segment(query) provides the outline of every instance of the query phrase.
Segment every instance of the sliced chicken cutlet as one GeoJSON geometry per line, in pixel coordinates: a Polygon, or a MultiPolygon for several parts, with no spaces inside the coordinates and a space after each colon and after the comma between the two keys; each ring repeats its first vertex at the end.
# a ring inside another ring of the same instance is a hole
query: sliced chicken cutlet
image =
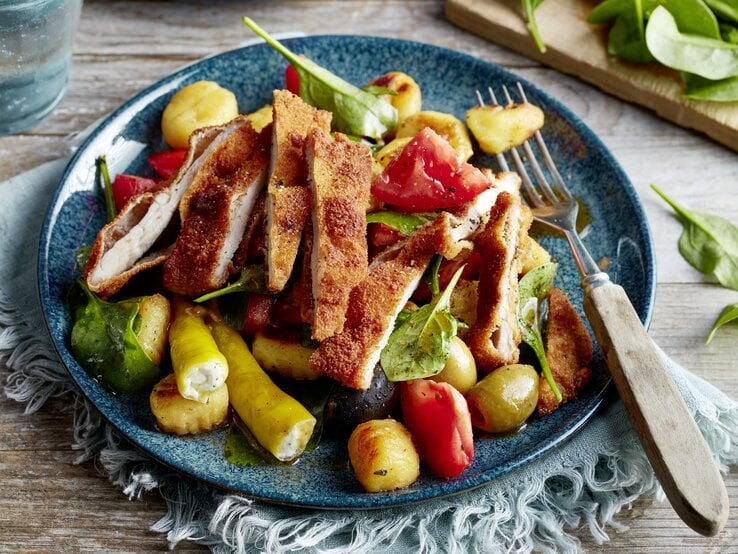
{"type": "Polygon", "coordinates": [[[310,358],[310,367],[317,372],[326,375],[351,388],[365,390],[370,386],[375,368],[392,331],[396,317],[417,287],[435,251],[433,243],[434,233],[421,229],[403,241],[403,247],[394,250],[394,257],[385,256],[382,260],[373,263],[366,278],[351,291],[343,331],[323,341],[310,358]]]}
{"type": "Polygon", "coordinates": [[[337,140],[320,130],[314,129],[308,137],[305,150],[308,167],[308,179],[311,191],[313,240],[311,258],[312,289],[314,302],[312,329],[313,338],[320,341],[341,332],[345,321],[349,295],[354,286],[367,276],[368,252],[366,236],[366,207],[370,194],[372,163],[371,152],[367,146],[341,138],[337,140]]]}
{"type": "Polygon", "coordinates": [[[273,97],[273,115],[272,146],[267,193],[266,246],[267,256],[267,287],[274,292],[282,291],[291,275],[305,224],[310,215],[310,192],[307,186],[304,147],[306,138],[313,129],[320,129],[326,134],[330,132],[331,113],[308,105],[296,95],[284,90],[276,90],[273,97]]]}
{"type": "Polygon", "coordinates": [[[238,127],[207,156],[180,205],[180,212],[183,216],[181,229],[172,252],[164,264],[163,281],[166,288],[172,292],[192,297],[214,290],[225,284],[232,270],[232,260],[241,243],[258,197],[265,184],[269,161],[270,131],[268,127],[257,133],[247,118],[241,116],[233,122],[238,127]]]}
{"type": "Polygon", "coordinates": [[[512,194],[505,192],[499,196],[487,223],[474,239],[474,244],[482,259],[478,285],[477,318],[464,337],[481,371],[485,373],[504,365],[516,363],[519,357],[519,345],[522,338],[516,315],[518,280],[520,262],[516,256],[517,247],[525,230],[521,229],[522,216],[519,192],[512,194]]]}
{"type": "MultiPolygon", "coordinates": [[[[588,332],[576,310],[564,292],[552,286],[548,294],[549,307],[546,331],[546,354],[553,377],[562,395],[562,403],[576,398],[580,390],[590,381],[592,373],[589,367],[593,354],[593,344],[588,332]]],[[[545,415],[555,410],[559,404],[545,377],[541,374],[539,386],[539,399],[537,409],[538,415],[545,415]]]]}
{"type": "Polygon", "coordinates": [[[406,238],[377,255],[369,266],[368,274],[350,293],[343,331],[323,341],[311,357],[310,364],[314,370],[335,379],[345,386],[357,389],[367,389],[371,382],[374,370],[393,330],[397,316],[417,287],[434,254],[456,255],[467,247],[466,242],[489,218],[489,209],[508,187],[515,188],[520,181],[513,177],[505,177],[500,189],[488,189],[452,213],[447,211],[406,238]]]}
{"type": "Polygon", "coordinates": [[[232,122],[221,126],[199,129],[192,134],[188,151],[183,164],[175,177],[167,184],[155,192],[148,192],[132,198],[115,218],[100,230],[93,245],[83,276],[89,289],[104,298],[114,295],[135,275],[143,270],[160,264],[168,257],[171,246],[156,252],[150,251],[172,220],[179,204],[205,159],[232,133],[239,127],[239,122],[232,122]]]}

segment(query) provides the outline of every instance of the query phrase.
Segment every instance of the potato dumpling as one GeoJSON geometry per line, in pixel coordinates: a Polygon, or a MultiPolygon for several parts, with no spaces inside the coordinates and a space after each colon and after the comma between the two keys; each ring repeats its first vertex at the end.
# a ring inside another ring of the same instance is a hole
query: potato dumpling
{"type": "Polygon", "coordinates": [[[171,372],[154,386],[149,398],[151,410],[156,420],[158,427],[164,432],[179,435],[192,435],[210,431],[226,423],[228,417],[229,403],[228,387],[224,384],[209,394],[207,402],[201,402],[187,399],[181,396],[178,389],[175,375],[171,372]]]}
{"type": "Polygon", "coordinates": [[[466,120],[469,128],[484,152],[491,155],[499,154],[520,145],[542,127],[544,122],[544,115],[541,109],[529,103],[523,103],[504,106],[476,106],[468,110],[466,114],[466,120]]]}
{"type": "Polygon", "coordinates": [[[273,119],[273,108],[271,104],[267,104],[257,110],[246,115],[246,118],[250,120],[253,128],[258,132],[271,123],[273,119]]]}
{"type": "Polygon", "coordinates": [[[173,96],[162,114],[161,126],[165,141],[173,148],[186,148],[191,134],[194,130],[204,127],[224,124],[235,118],[238,114],[238,107],[235,95],[230,91],[211,81],[199,81],[184,87],[173,96]]]}
{"type": "Polygon", "coordinates": [[[473,155],[473,147],[465,124],[457,118],[451,114],[433,111],[421,111],[399,122],[396,132],[396,138],[413,137],[425,128],[429,127],[450,143],[461,160],[466,161],[473,155]]]}
{"type": "Polygon", "coordinates": [[[398,122],[420,111],[422,104],[422,97],[420,88],[413,78],[402,72],[393,71],[380,76],[368,83],[367,86],[377,86],[395,91],[396,95],[379,95],[380,98],[388,102],[394,106],[398,113],[398,122]]]}
{"type": "Polygon", "coordinates": [[[309,359],[314,350],[302,344],[299,337],[273,335],[264,331],[259,331],[254,335],[252,343],[252,354],[260,366],[266,371],[275,373],[290,378],[298,380],[309,380],[316,379],[321,376],[309,367],[309,359]]]}
{"type": "Polygon", "coordinates": [[[476,364],[472,354],[468,347],[458,336],[454,336],[451,341],[450,353],[443,370],[430,378],[437,382],[445,382],[451,385],[463,394],[464,394],[476,384],[477,380],[477,373],[476,364]]]}
{"type": "Polygon", "coordinates": [[[374,158],[383,169],[385,167],[400,154],[404,147],[413,139],[409,137],[395,138],[384,146],[376,153],[374,158]]]}
{"type": "Polygon", "coordinates": [[[466,397],[470,412],[473,426],[487,432],[502,433],[513,431],[522,425],[533,412],[537,405],[539,392],[538,388],[539,380],[538,374],[532,366],[523,364],[513,364],[495,369],[467,392],[466,397]]]}
{"type": "Polygon", "coordinates": [[[139,305],[139,310],[135,324],[138,328],[136,337],[141,347],[148,357],[156,364],[160,365],[168,346],[168,332],[171,316],[170,304],[167,298],[158,293],[143,298],[139,305]]]}
{"type": "Polygon", "coordinates": [[[357,426],[350,436],[348,443],[349,458],[357,479],[367,492],[388,491],[406,487],[414,483],[419,475],[419,457],[412,440],[411,434],[403,424],[393,419],[369,420],[357,426]]]}
{"type": "Polygon", "coordinates": [[[525,274],[532,269],[551,261],[550,253],[534,239],[526,234],[520,243],[517,255],[518,255],[521,262],[521,274],[525,274]]]}

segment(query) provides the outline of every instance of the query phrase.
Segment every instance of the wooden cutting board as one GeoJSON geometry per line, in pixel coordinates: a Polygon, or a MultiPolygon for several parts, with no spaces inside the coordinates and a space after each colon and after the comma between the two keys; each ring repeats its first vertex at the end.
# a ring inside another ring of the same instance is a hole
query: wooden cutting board
{"type": "Polygon", "coordinates": [[[582,0],[545,0],[535,13],[539,29],[548,50],[541,54],[531,39],[523,18],[520,0],[446,0],[446,14],[449,20],[460,27],[559,70],[576,76],[624,100],[642,105],[654,111],[660,116],[681,126],[700,131],[732,149],[738,151],[738,102],[723,103],[687,100],[681,98],[682,87],[678,73],[652,64],[646,66],[621,62],[607,55],[604,27],[587,25],[586,17],[592,5],[582,0]]]}

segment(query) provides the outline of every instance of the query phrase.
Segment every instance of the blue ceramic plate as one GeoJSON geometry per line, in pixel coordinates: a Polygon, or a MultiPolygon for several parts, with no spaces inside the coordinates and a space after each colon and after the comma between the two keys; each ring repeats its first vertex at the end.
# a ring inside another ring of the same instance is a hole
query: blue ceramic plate
{"type": "MultiPolygon", "coordinates": [[[[106,154],[113,174],[120,172],[143,175],[150,172],[145,159],[149,153],[164,149],[159,126],[161,112],[174,92],[184,85],[200,79],[214,80],[236,93],[243,114],[270,102],[272,89],[283,87],[284,60],[263,43],[220,54],[188,66],[142,92],[109,116],[85,142],[67,168],[48,210],[41,236],[39,260],[40,296],[48,327],[58,353],[82,392],[123,436],[155,458],[191,477],[256,498],[278,503],[326,508],[363,508],[396,506],[472,489],[525,464],[551,449],[582,427],[602,403],[610,381],[599,359],[594,365],[594,381],[580,397],[545,418],[535,419],[520,433],[503,438],[477,437],[473,464],[457,479],[442,480],[425,473],[406,490],[380,494],[365,494],[351,473],[343,443],[327,440],[292,466],[240,468],[227,463],[222,452],[226,433],[222,430],[194,438],[177,438],[156,431],[146,395],[117,397],[103,390],[77,363],[69,349],[70,315],[64,299],[75,277],[75,250],[91,242],[104,221],[104,206],[93,186],[95,157],[106,154]]],[[[543,133],[563,173],[591,214],[592,224],[585,240],[596,259],[609,259],[609,275],[625,288],[644,324],[649,320],[655,287],[653,249],[644,213],[628,178],[594,134],[566,108],[531,84],[524,82],[530,100],[544,109],[548,119],[543,133]]],[[[421,86],[425,109],[450,112],[463,119],[466,109],[474,103],[474,91],[490,85],[512,84],[520,78],[497,66],[457,52],[413,42],[370,37],[320,36],[284,41],[291,50],[303,53],[351,82],[361,84],[389,70],[401,70],[413,76],[421,86]]],[[[576,305],[581,306],[580,281],[565,241],[552,236],[542,240],[561,266],[556,283],[570,294],[576,305]]]]}

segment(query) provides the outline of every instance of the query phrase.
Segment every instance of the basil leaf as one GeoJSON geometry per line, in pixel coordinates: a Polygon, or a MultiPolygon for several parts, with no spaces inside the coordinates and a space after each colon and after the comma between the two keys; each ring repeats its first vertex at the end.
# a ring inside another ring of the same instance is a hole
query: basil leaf
{"type": "Polygon", "coordinates": [[[552,285],[558,265],[554,263],[546,263],[531,270],[521,278],[518,288],[518,300],[516,313],[524,342],[529,345],[536,355],[542,371],[558,402],[562,401],[562,395],[551,373],[545,353],[543,338],[541,333],[539,308],[540,302],[545,296],[552,285]]]}
{"type": "Polygon", "coordinates": [[[397,123],[397,110],[389,103],[345,81],[307,58],[298,56],[270,36],[247,16],[242,21],[253,31],[290,62],[300,76],[300,96],[306,102],[316,107],[333,112],[332,126],[336,129],[347,134],[378,139],[394,129],[397,123]]]}
{"type": "Polygon", "coordinates": [[[75,357],[88,374],[99,381],[108,389],[121,394],[133,393],[152,385],[159,375],[159,367],[146,354],[138,342],[134,328],[140,304],[139,299],[130,299],[112,303],[101,300],[87,288],[81,279],[78,283],[87,299],[79,296],[71,302],[74,321],[71,336],[71,347],[75,357]]]}
{"type": "Polygon", "coordinates": [[[707,275],[715,277],[721,285],[734,290],[738,290],[738,228],[726,219],[721,217],[689,210],[677,204],[655,185],[651,183],[651,188],[665,200],[675,211],[684,228],[683,232],[679,240],[679,250],[684,259],[699,271],[707,275]]]}
{"type": "Polygon", "coordinates": [[[711,80],[689,73],[683,73],[683,78],[685,83],[684,98],[722,102],[727,102],[738,101],[738,76],[728,78],[719,80],[711,80]]]}
{"type": "Polygon", "coordinates": [[[651,54],[661,63],[671,68],[696,74],[709,79],[722,79],[738,75],[738,46],[724,41],[680,32],[674,17],[665,7],[659,6],[654,10],[649,19],[646,29],[646,43],[651,54]]]}
{"type": "Polygon", "coordinates": [[[243,292],[264,294],[268,293],[265,280],[265,270],[263,264],[253,264],[244,267],[238,279],[222,288],[205,294],[195,299],[194,302],[199,303],[228,294],[243,292]]]}
{"type": "Polygon", "coordinates": [[[382,223],[406,235],[410,235],[429,220],[420,216],[416,215],[391,211],[377,211],[366,215],[367,223],[382,223]]]}
{"type": "Polygon", "coordinates": [[[463,265],[454,275],[442,295],[434,302],[425,305],[410,314],[402,324],[394,330],[380,356],[380,363],[389,381],[403,381],[433,376],[442,371],[450,353],[451,340],[457,333],[457,321],[450,312],[450,300],[451,294],[463,270],[463,265]]]}
{"type": "Polygon", "coordinates": [[[719,328],[731,322],[738,322],[738,303],[734,303],[726,306],[721,313],[715,322],[706,340],[706,344],[709,344],[719,328]]]}

